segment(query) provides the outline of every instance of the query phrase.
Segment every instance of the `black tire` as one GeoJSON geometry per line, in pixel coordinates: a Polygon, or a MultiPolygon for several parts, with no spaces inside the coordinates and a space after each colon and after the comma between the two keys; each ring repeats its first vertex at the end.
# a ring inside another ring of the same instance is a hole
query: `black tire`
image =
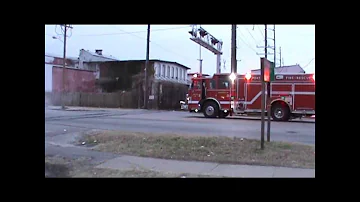
{"type": "Polygon", "coordinates": [[[284,103],[275,103],[271,108],[271,115],[274,121],[289,121],[290,117],[290,111],[288,106],[284,103]]]}
{"type": "Polygon", "coordinates": [[[218,103],[212,102],[214,101],[209,101],[205,103],[204,102],[203,113],[206,118],[216,118],[218,116],[219,112],[219,108],[217,104],[218,103]]]}
{"type": "Polygon", "coordinates": [[[219,114],[219,118],[226,118],[229,114],[229,112],[224,113],[226,112],[223,111],[220,111],[219,114]]]}

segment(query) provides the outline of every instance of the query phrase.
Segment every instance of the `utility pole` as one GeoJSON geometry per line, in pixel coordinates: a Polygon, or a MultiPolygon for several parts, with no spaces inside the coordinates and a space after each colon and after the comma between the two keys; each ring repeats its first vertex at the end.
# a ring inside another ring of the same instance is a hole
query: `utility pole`
{"type": "MultiPolygon", "coordinates": [[[[267,119],[267,142],[270,142],[271,124],[271,99],[271,82],[270,80],[267,84],[267,119]]],[[[274,69],[276,66],[276,55],[275,30],[275,26],[274,24],[273,31],[273,36],[274,44],[273,48],[274,52],[274,69]]],[[[265,25],[265,47],[267,47],[267,25],[265,25]]],[[[267,49],[264,50],[266,51],[265,54],[266,54],[265,56],[267,59],[267,49]]],[[[274,70],[275,72],[275,69],[274,70]]]]}
{"type": "Polygon", "coordinates": [[[147,42],[146,55],[145,70],[144,68],[145,76],[145,82],[144,99],[144,108],[147,109],[148,109],[148,78],[147,71],[149,63],[149,50],[150,46],[149,48],[150,40],[150,24],[148,24],[147,29],[147,42]]]}
{"type": "Polygon", "coordinates": [[[236,24],[232,24],[231,33],[231,73],[237,73],[237,67],[236,50],[236,24]]]}
{"type": "Polygon", "coordinates": [[[282,64],[282,60],[281,47],[279,47],[280,61],[280,65],[279,65],[281,68],[282,64]]]}
{"type": "MultiPolygon", "coordinates": [[[[265,89],[266,85],[264,79],[264,64],[262,64],[261,67],[261,88],[262,92],[261,101],[261,149],[264,149],[265,124],[265,107],[266,105],[265,100],[266,102],[265,95],[265,89]]],[[[265,53],[265,57],[267,60],[267,26],[265,23],[265,45],[264,49],[265,53]]]]}
{"type": "Polygon", "coordinates": [[[67,30],[68,28],[72,29],[73,28],[69,25],[64,24],[60,26],[63,26],[64,28],[64,34],[63,39],[64,37],[63,44],[63,63],[62,80],[62,85],[61,102],[61,109],[64,110],[65,110],[64,96],[65,92],[65,81],[66,75],[65,77],[66,63],[66,46],[67,30]]]}

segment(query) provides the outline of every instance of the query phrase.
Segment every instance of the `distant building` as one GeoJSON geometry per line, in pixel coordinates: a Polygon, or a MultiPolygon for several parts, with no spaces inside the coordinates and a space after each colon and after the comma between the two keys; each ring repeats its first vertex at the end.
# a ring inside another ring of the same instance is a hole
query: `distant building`
{"type": "Polygon", "coordinates": [[[160,60],[151,60],[152,63],[153,61],[155,73],[154,76],[155,80],[172,82],[174,83],[187,84],[187,72],[190,68],[179,63],[175,62],[160,60]]]}
{"type": "MultiPolygon", "coordinates": [[[[63,67],[63,56],[49,53],[45,53],[45,92],[52,92],[53,90],[53,67],[63,67]]],[[[78,58],[76,57],[66,57],[66,64],[65,62],[66,68],[70,68],[77,69],[79,68],[78,63],[78,58]]]]}
{"type": "MultiPolygon", "coordinates": [[[[103,62],[98,64],[99,72],[99,82],[102,86],[101,88],[106,91],[129,90],[133,85],[137,85],[133,81],[133,76],[143,76],[146,60],[123,60],[121,61],[113,61],[103,62]],[[110,87],[106,90],[107,87],[110,87]]],[[[150,77],[153,82],[166,82],[187,85],[187,72],[190,68],[176,62],[167,61],[161,60],[149,60],[149,69],[148,73],[150,77]]]]}
{"type": "MultiPolygon", "coordinates": [[[[275,74],[288,73],[295,73],[293,74],[300,73],[305,73],[304,69],[298,64],[294,65],[286,66],[276,67],[275,70],[275,74]]],[[[254,74],[261,74],[260,69],[255,69],[257,70],[251,70],[251,73],[254,74]]]]}
{"type": "MultiPolygon", "coordinates": [[[[149,60],[147,72],[148,76],[148,87],[147,91],[149,94],[149,105],[154,109],[175,109],[179,108],[179,101],[185,99],[187,89],[187,71],[191,68],[176,62],[160,60],[155,60],[149,60]]],[[[141,107],[144,101],[143,97],[145,88],[144,81],[145,76],[144,72],[146,61],[144,60],[124,60],[120,61],[112,61],[99,63],[99,78],[97,82],[98,91],[103,92],[130,92],[134,95],[132,99],[137,106],[141,107]]]]}
{"type": "Polygon", "coordinates": [[[104,62],[110,62],[119,61],[118,59],[110,55],[103,55],[103,50],[99,49],[95,50],[95,52],[94,52],[87,50],[81,49],[79,55],[79,69],[94,71],[96,72],[96,77],[98,80],[99,76],[99,71],[100,73],[99,65],[104,62]]]}

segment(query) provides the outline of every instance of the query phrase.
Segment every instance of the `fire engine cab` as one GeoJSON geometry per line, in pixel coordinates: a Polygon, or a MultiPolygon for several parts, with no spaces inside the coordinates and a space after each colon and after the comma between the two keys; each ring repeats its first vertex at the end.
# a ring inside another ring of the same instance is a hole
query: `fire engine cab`
{"type": "MultiPolygon", "coordinates": [[[[235,115],[261,114],[261,82],[259,74],[253,74],[249,73],[245,75],[241,75],[226,73],[215,74],[211,77],[205,77],[198,75],[194,75],[187,96],[187,109],[191,112],[202,112],[206,118],[213,118],[217,117],[222,118],[235,115]]],[[[300,117],[315,115],[315,74],[284,74],[275,74],[275,81],[272,81],[270,87],[270,109],[271,116],[274,121],[287,121],[294,118],[302,118],[300,117]]],[[[268,103],[266,99],[265,103],[268,103]]]]}

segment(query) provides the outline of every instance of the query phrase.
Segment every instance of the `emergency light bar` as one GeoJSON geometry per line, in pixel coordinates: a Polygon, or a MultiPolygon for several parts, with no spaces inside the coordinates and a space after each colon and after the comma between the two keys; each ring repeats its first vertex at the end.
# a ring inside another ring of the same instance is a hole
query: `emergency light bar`
{"type": "Polygon", "coordinates": [[[233,73],[231,73],[231,75],[229,77],[232,82],[234,82],[235,78],[236,80],[236,75],[233,73]]]}
{"type": "Polygon", "coordinates": [[[249,73],[246,73],[245,77],[248,81],[249,80],[251,79],[251,73],[247,72],[249,73]]]}
{"type": "Polygon", "coordinates": [[[313,79],[315,82],[315,75],[314,73],[312,77],[313,79]]]}

